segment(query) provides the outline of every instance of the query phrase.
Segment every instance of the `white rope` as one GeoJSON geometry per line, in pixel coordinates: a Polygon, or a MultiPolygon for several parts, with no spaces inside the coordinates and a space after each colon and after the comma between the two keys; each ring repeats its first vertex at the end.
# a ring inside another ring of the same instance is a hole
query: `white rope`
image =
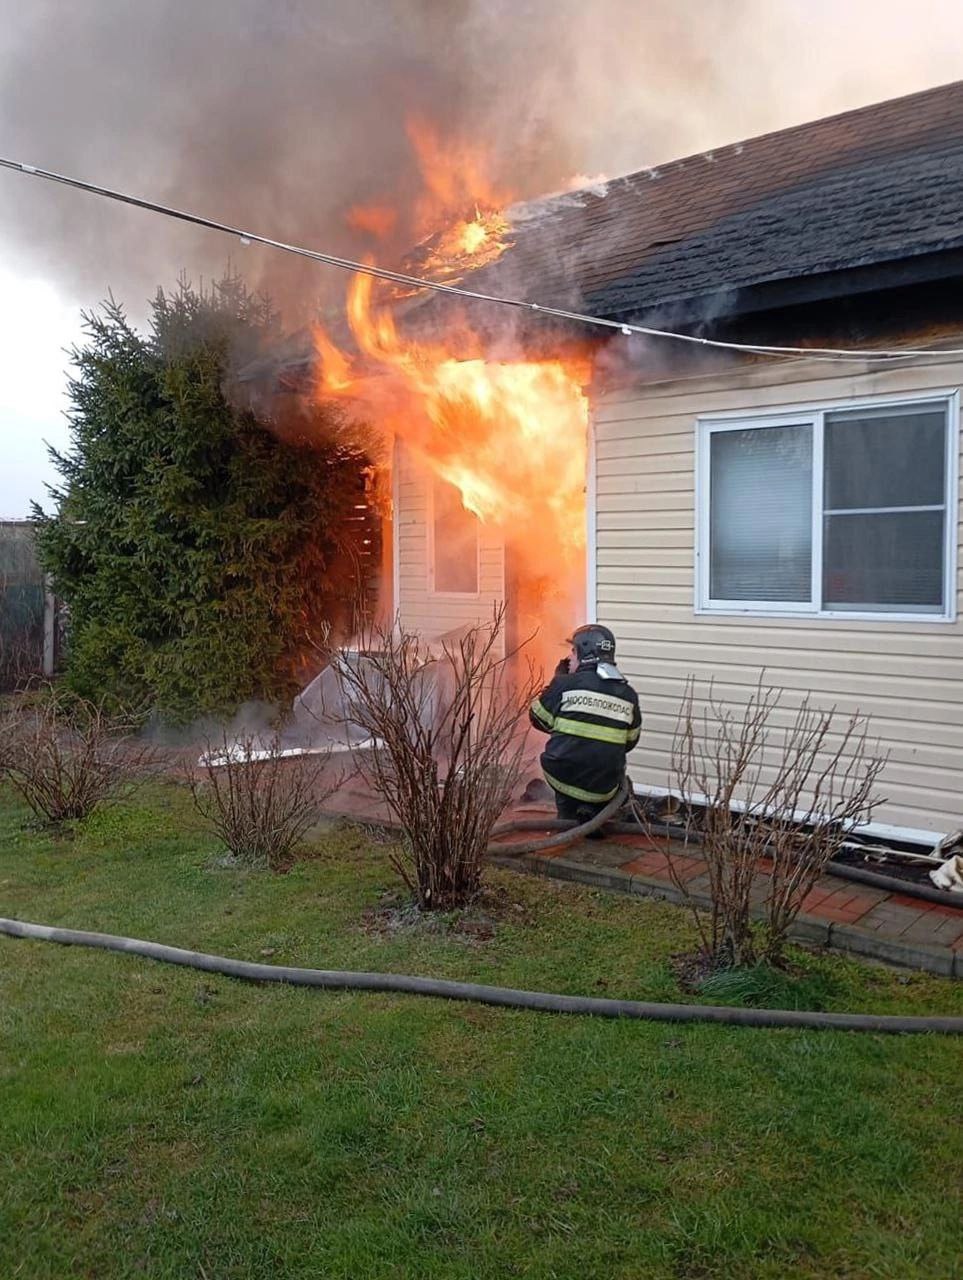
{"type": "Polygon", "coordinates": [[[783,346],[730,342],[609,319],[514,298],[493,295],[431,280],[291,244],[225,224],[198,214],[181,210],[24,163],[0,157],[0,167],[56,183],[234,237],[246,246],[256,243],[343,270],[413,287],[518,309],[553,318],[591,326],[616,330],[625,336],[640,335],[746,354],[785,358],[801,357],[842,362],[882,362],[915,357],[962,357],[963,349],[911,348],[861,350],[849,348],[783,346]]]}

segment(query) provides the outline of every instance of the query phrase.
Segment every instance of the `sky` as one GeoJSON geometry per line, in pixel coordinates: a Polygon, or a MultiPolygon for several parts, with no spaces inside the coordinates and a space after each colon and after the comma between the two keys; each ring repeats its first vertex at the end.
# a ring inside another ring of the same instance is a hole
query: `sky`
{"type": "Polygon", "coordinates": [[[62,450],[69,444],[64,414],[68,404],[66,393],[66,351],[82,337],[79,312],[76,302],[58,292],[55,281],[19,273],[15,259],[0,263],[0,406],[0,518],[19,518],[29,514],[31,498],[50,509],[51,504],[45,486],[57,479],[47,453],[47,442],[62,450]]]}
{"type": "MultiPolygon", "coordinates": [[[[120,0],[0,0],[0,154],[207,214],[282,239],[353,256],[368,249],[347,228],[342,214],[349,204],[391,197],[409,205],[416,190],[404,116],[413,109],[459,135],[485,142],[498,181],[522,199],[564,186],[574,175],[613,175],[963,77],[963,4],[958,0],[598,0],[196,0],[155,0],[149,5],[120,0]]],[[[112,291],[142,323],[149,295],[185,272],[194,279],[222,271],[229,254],[254,284],[269,288],[293,328],[320,301],[339,306],[345,281],[257,249],[242,251],[203,232],[0,169],[0,518],[22,518],[55,478],[46,447],[66,448],[66,349],[82,338],[81,315],[112,291]]]]}

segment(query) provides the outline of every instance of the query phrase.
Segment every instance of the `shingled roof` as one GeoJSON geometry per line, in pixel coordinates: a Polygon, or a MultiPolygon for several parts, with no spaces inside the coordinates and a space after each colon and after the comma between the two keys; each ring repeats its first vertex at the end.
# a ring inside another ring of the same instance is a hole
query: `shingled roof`
{"type": "MultiPolygon", "coordinates": [[[[496,262],[461,282],[480,291],[579,310],[613,319],[650,318],[669,307],[680,326],[756,310],[957,275],[963,277],[963,85],[961,81],[776,132],[621,177],[595,187],[527,203],[513,210],[512,247],[496,262]]],[[[314,363],[310,335],[294,335],[287,350],[244,371],[244,379],[302,372],[314,363]]],[[[450,300],[431,293],[405,301],[398,309],[404,326],[444,325],[450,300]]],[[[472,318],[483,323],[488,312],[482,304],[472,318]]],[[[489,318],[497,324],[503,316],[500,307],[489,318]]]]}
{"type": "Polygon", "coordinates": [[[578,306],[612,318],[625,318],[674,303],[749,289],[767,282],[795,280],[963,248],[963,81],[766,135],[625,176],[595,188],[531,203],[518,210],[513,246],[496,265],[472,275],[470,285],[556,305],[578,306]]]}

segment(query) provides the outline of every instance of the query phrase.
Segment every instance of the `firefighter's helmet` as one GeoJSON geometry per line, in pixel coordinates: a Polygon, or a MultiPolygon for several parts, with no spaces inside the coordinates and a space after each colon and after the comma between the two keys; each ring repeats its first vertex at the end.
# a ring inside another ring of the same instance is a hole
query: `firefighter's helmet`
{"type": "Polygon", "coordinates": [[[573,646],[580,662],[596,661],[598,662],[613,663],[615,659],[616,643],[615,637],[611,630],[598,624],[588,624],[575,629],[568,642],[573,646]]]}

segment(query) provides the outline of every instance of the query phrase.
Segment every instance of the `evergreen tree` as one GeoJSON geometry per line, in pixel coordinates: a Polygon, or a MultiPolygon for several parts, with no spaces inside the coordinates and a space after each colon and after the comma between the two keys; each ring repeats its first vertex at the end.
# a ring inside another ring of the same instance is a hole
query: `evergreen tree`
{"type": "Polygon", "coordinates": [[[336,420],[321,413],[282,434],[227,398],[228,376],[278,337],[277,320],[269,305],[230,276],[205,291],[183,285],[173,294],[157,293],[147,334],[137,333],[113,299],[85,319],[87,343],[70,353],[77,373],[70,385],[71,449],[52,456],[62,479],[51,518],[36,510],[40,555],[70,613],[66,679],[72,688],[90,698],[150,706],[172,723],[230,711],[244,700],[287,698],[295,687],[308,636],[323,622],[337,622],[354,587],[351,516],[366,460],[355,445],[343,443],[336,420]]]}

